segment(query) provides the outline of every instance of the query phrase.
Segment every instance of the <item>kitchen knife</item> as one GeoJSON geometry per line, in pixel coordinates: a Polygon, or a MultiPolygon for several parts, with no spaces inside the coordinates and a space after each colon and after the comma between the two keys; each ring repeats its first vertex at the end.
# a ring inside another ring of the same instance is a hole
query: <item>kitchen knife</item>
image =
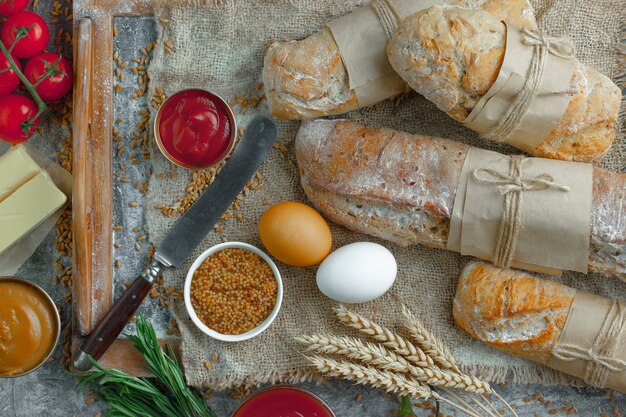
{"type": "Polygon", "coordinates": [[[152,287],[163,267],[179,267],[213,228],[223,214],[229,207],[259,167],[271,148],[277,136],[277,127],[271,119],[260,115],[252,120],[235,150],[213,182],[202,195],[175,224],[156,251],[152,263],[124,292],[94,329],[81,346],[74,364],[75,369],[85,371],[91,368],[92,364],[88,357],[98,360],[118,337],[125,325],[135,312],[152,287]]]}

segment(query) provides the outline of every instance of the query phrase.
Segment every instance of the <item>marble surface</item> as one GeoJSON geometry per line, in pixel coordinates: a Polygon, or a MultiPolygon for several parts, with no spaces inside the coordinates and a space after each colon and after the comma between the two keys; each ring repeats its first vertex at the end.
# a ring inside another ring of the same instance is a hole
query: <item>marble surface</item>
{"type": "MultiPolygon", "coordinates": [[[[62,347],[58,347],[51,361],[32,374],[20,378],[0,379],[0,417],[63,416],[97,416],[106,409],[102,403],[93,400],[89,393],[78,391],[73,377],[61,368],[62,347]]],[[[626,411],[626,397],[595,389],[557,386],[549,387],[534,385],[512,385],[497,387],[502,396],[516,406],[520,416],[622,416],[620,409],[626,411]]],[[[338,417],[372,417],[395,416],[398,408],[397,399],[393,396],[383,395],[381,391],[358,386],[342,381],[332,381],[323,385],[304,384],[304,387],[316,393],[330,405],[338,417]]],[[[71,317],[71,312],[68,304],[63,301],[68,291],[61,286],[53,284],[52,277],[59,272],[54,265],[58,257],[53,248],[55,237],[52,233],[17,274],[42,285],[59,302],[65,324],[71,317]]],[[[115,44],[123,60],[138,56],[139,50],[154,38],[154,24],[150,19],[120,18],[116,23],[119,32],[115,44]]],[[[134,129],[138,112],[142,105],[140,101],[130,102],[123,93],[115,99],[116,111],[124,116],[124,121],[115,126],[126,141],[134,129]]],[[[132,187],[122,187],[116,184],[115,195],[117,199],[115,215],[117,221],[129,226],[126,230],[141,226],[141,212],[128,217],[121,210],[125,201],[133,201],[141,196],[132,191],[132,187]]],[[[138,251],[116,253],[124,262],[116,273],[118,287],[125,281],[123,277],[132,277],[142,268],[146,247],[142,245],[138,251]]],[[[210,395],[210,404],[219,417],[228,417],[241,401],[243,393],[228,390],[210,395]]],[[[46,136],[33,138],[33,143],[51,154],[59,150],[58,144],[68,132],[57,126],[47,123],[45,127],[46,136]]],[[[152,318],[160,334],[166,332],[169,315],[155,303],[149,302],[141,309],[152,318]]],[[[116,240],[123,243],[134,242],[141,231],[117,235],[116,240]]],[[[144,172],[138,169],[127,173],[133,181],[143,179],[144,172]]],[[[128,77],[123,83],[124,93],[134,89],[132,78],[128,77]]],[[[37,11],[45,15],[52,2],[41,2],[37,11]]],[[[417,417],[433,415],[432,410],[418,409],[417,417]]],[[[444,416],[459,415],[443,407],[444,416]]],[[[69,265],[69,259],[61,259],[63,265],[69,265]]]]}

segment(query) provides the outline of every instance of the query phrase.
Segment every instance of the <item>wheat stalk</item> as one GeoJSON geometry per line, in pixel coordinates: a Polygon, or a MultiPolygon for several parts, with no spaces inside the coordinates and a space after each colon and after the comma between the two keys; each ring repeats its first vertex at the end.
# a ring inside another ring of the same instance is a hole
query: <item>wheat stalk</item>
{"type": "Polygon", "coordinates": [[[473,417],[482,417],[480,412],[451,390],[459,390],[466,395],[491,417],[502,417],[485,396],[485,392],[495,394],[508,408],[517,417],[511,406],[492,390],[488,383],[460,371],[450,351],[445,344],[428,332],[419,320],[403,305],[402,309],[411,335],[415,340],[415,344],[390,330],[340,305],[335,311],[340,321],[346,325],[370,336],[381,344],[366,343],[357,338],[328,335],[317,335],[296,337],[297,341],[305,346],[309,352],[328,355],[340,355],[358,363],[315,355],[306,357],[318,371],[327,375],[355,381],[359,384],[372,386],[403,395],[421,398],[433,398],[473,417]],[[430,386],[439,388],[457,402],[441,396],[438,392],[432,390],[430,386]],[[495,414],[471,395],[476,394],[494,410],[495,414]]]}
{"type": "Polygon", "coordinates": [[[404,358],[388,350],[383,346],[370,343],[365,344],[356,338],[325,335],[299,336],[295,339],[310,350],[325,354],[333,354],[345,356],[351,359],[361,361],[373,366],[377,366],[385,370],[403,373],[408,372],[419,381],[432,386],[451,388],[480,394],[492,392],[491,387],[478,379],[469,376],[435,368],[423,368],[412,365],[404,358]]]}
{"type": "Polygon", "coordinates": [[[352,381],[358,384],[384,389],[386,392],[409,396],[415,398],[422,398],[427,399],[432,397],[439,401],[443,402],[473,417],[482,417],[476,413],[433,392],[428,386],[408,379],[402,375],[387,371],[381,370],[375,368],[346,361],[340,361],[316,355],[314,356],[306,356],[306,358],[317,371],[332,377],[337,377],[352,381]]]}
{"type": "Polygon", "coordinates": [[[316,355],[306,357],[308,360],[318,372],[334,377],[338,377],[356,382],[361,385],[367,385],[383,389],[387,392],[410,396],[414,398],[420,398],[427,399],[433,396],[433,391],[427,386],[418,382],[412,381],[401,375],[391,372],[377,369],[343,360],[336,360],[316,355]]]}
{"type": "Polygon", "coordinates": [[[406,321],[406,326],[417,344],[428,356],[432,357],[435,363],[445,369],[450,369],[458,373],[462,373],[456,364],[453,355],[447,346],[437,338],[430,333],[424,326],[403,303],[402,312],[406,321]]]}
{"type": "MultiPolygon", "coordinates": [[[[435,363],[444,368],[450,369],[463,376],[469,376],[461,371],[456,364],[453,355],[447,346],[436,337],[432,335],[404,304],[402,304],[402,313],[405,317],[406,325],[410,333],[420,348],[424,350],[426,354],[432,357],[435,363]]],[[[514,415],[517,415],[508,403],[494,391],[489,392],[495,394],[505,404],[514,415]]],[[[485,396],[481,394],[481,397],[493,410],[497,412],[495,408],[485,396]]],[[[482,383],[485,383],[477,378],[473,378],[482,383]]],[[[477,402],[480,406],[484,408],[481,404],[477,402]]]]}
{"type": "Polygon", "coordinates": [[[416,366],[428,368],[435,368],[436,366],[432,358],[427,355],[419,348],[400,336],[364,317],[348,310],[341,304],[335,311],[340,321],[348,326],[356,329],[365,334],[370,336],[395,352],[405,357],[408,361],[413,362],[416,366]]]}

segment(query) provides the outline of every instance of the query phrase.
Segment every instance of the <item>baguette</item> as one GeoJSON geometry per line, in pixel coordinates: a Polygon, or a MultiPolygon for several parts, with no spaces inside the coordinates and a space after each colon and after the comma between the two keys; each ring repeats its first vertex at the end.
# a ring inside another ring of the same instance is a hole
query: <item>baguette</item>
{"type": "MultiPolygon", "coordinates": [[[[270,45],[264,60],[263,79],[265,91],[271,113],[276,117],[282,119],[305,119],[336,114],[341,114],[360,108],[355,93],[349,86],[348,74],[332,34],[327,27],[319,32],[301,41],[275,42],[270,45]]],[[[528,0],[452,0],[447,2],[471,7],[481,7],[502,19],[523,27],[536,28],[534,14],[528,0]]],[[[391,98],[392,95],[381,95],[380,101],[391,98]]],[[[359,28],[354,28],[357,33],[359,28]]]]}
{"type": "Polygon", "coordinates": [[[488,263],[472,261],[461,272],[453,305],[453,316],[456,324],[470,335],[484,343],[516,356],[542,363],[547,363],[551,357],[551,352],[560,337],[576,292],[573,288],[545,279],[541,279],[522,271],[510,269],[502,269],[488,263]]]}
{"type": "MultiPolygon", "coordinates": [[[[387,47],[388,57],[393,68],[411,87],[431,101],[455,120],[463,122],[483,95],[487,93],[497,77],[505,54],[506,28],[500,18],[484,11],[463,9],[455,7],[436,6],[406,18],[399,27],[387,47]]],[[[560,120],[544,141],[531,151],[533,155],[547,158],[578,161],[591,161],[599,158],[609,149],[615,137],[615,130],[621,99],[621,91],[609,78],[577,62],[570,84],[575,92],[560,120]]]]}
{"type": "MultiPolygon", "coordinates": [[[[302,123],[296,138],[296,153],[303,189],[315,206],[334,222],[353,230],[391,241],[402,246],[419,245],[442,249],[446,247],[454,201],[465,156],[470,146],[455,141],[420,135],[413,135],[388,129],[369,128],[348,120],[310,120],[302,123]]],[[[626,280],[626,198],[622,195],[626,189],[626,175],[594,167],[589,264],[589,271],[626,280]]]]}

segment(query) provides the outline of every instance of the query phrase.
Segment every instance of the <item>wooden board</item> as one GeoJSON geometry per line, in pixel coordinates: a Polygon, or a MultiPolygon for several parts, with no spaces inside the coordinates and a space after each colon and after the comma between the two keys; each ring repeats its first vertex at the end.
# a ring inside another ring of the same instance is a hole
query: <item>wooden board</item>
{"type": "MultiPolygon", "coordinates": [[[[81,336],[88,335],[113,303],[113,232],[112,228],[113,198],[113,139],[112,135],[113,119],[113,30],[115,18],[119,16],[146,16],[151,14],[154,6],[161,0],[74,0],[74,65],[76,76],[74,92],[73,173],[74,178],[73,207],[73,273],[73,331],[72,348],[74,353],[81,344],[81,336]]],[[[146,373],[131,343],[124,339],[119,339],[101,360],[104,365],[135,374],[146,373]]],[[[179,339],[172,339],[167,342],[179,347],[179,339]]]]}

